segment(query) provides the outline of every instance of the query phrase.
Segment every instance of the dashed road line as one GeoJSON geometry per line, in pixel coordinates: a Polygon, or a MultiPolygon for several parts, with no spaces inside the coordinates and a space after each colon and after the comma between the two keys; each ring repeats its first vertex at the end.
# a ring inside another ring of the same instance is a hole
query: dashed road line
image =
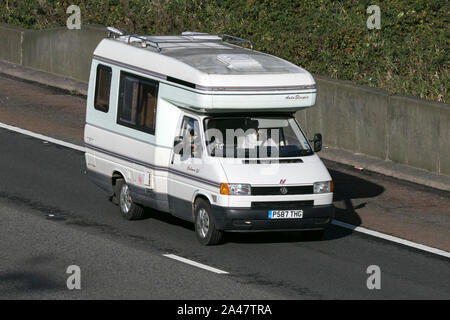
{"type": "Polygon", "coordinates": [[[228,272],[203,264],[185,258],[172,254],[163,254],[163,256],[188,264],[205,270],[219,274],[229,274],[228,272]]]}

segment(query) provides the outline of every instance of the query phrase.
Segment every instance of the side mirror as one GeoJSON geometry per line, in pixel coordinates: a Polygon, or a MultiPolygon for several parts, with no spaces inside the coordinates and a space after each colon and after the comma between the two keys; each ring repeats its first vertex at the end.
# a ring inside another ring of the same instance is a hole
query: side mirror
{"type": "Polygon", "coordinates": [[[175,137],[173,145],[174,149],[174,153],[182,155],[183,153],[183,136],[179,136],[175,137]]]}
{"type": "Polygon", "coordinates": [[[321,151],[322,147],[322,135],[320,133],[316,133],[314,136],[313,145],[314,152],[318,152],[321,151]]]}

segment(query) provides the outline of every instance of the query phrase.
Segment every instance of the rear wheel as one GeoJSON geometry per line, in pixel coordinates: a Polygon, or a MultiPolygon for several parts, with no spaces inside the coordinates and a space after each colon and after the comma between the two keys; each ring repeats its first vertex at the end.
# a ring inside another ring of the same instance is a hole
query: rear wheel
{"type": "Polygon", "coordinates": [[[202,245],[215,245],[220,243],[223,237],[223,232],[216,229],[213,215],[211,213],[211,209],[210,205],[206,200],[202,199],[198,199],[195,203],[194,208],[194,216],[195,230],[197,237],[199,241],[202,245]]]}
{"type": "Polygon", "coordinates": [[[142,218],[144,214],[144,208],[141,206],[133,202],[130,191],[129,187],[123,179],[118,179],[116,182],[116,187],[118,199],[118,203],[121,214],[125,219],[130,220],[136,220],[142,218]]]}

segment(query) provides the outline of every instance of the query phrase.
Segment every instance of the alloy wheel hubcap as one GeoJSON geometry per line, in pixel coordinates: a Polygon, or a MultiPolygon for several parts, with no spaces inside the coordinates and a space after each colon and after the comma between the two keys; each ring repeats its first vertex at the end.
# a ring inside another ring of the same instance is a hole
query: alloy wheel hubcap
{"type": "Polygon", "coordinates": [[[120,204],[121,208],[124,213],[128,213],[131,207],[132,200],[131,199],[130,191],[127,184],[123,184],[121,188],[120,197],[120,204]]]}
{"type": "Polygon", "coordinates": [[[199,235],[203,238],[205,238],[208,232],[209,228],[209,217],[206,210],[202,208],[201,208],[198,213],[197,224],[199,235]]]}

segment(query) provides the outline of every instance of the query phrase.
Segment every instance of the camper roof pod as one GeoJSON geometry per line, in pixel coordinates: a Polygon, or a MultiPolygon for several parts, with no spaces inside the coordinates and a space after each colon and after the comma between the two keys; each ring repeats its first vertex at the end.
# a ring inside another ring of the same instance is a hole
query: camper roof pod
{"type": "Polygon", "coordinates": [[[316,98],[315,81],[309,72],[289,62],[274,56],[252,50],[253,44],[248,40],[228,35],[219,35],[189,32],[178,35],[161,36],[141,35],[134,35],[121,30],[109,28],[109,32],[117,37],[102,40],[94,52],[94,59],[129,69],[160,82],[160,97],[180,106],[203,112],[222,112],[242,110],[283,111],[294,112],[314,105],[316,98]],[[250,49],[235,45],[234,41],[250,45],[250,49]]]}

